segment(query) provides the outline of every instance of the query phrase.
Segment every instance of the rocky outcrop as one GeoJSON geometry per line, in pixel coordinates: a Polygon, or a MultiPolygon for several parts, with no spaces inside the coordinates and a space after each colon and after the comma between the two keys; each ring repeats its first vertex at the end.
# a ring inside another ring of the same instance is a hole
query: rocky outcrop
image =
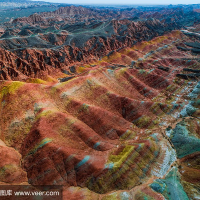
{"type": "Polygon", "coordinates": [[[23,171],[23,170],[20,165],[21,165],[21,155],[14,149],[6,146],[6,145],[1,139],[0,141],[0,152],[1,156],[0,173],[0,182],[4,182],[4,184],[19,184],[27,182],[27,175],[25,171],[23,171]]]}
{"type": "MultiPolygon", "coordinates": [[[[150,20],[135,22],[128,20],[114,20],[94,25],[88,25],[84,24],[81,29],[83,32],[76,32],[81,28],[77,25],[70,25],[61,27],[64,30],[72,30],[74,33],[64,33],[60,34],[56,33],[39,34],[31,36],[31,32],[34,33],[35,29],[31,27],[22,30],[18,33],[19,37],[9,38],[5,40],[0,40],[0,46],[5,49],[12,51],[12,53],[5,51],[10,57],[9,59],[12,60],[12,64],[2,59],[2,66],[6,67],[2,71],[1,80],[22,80],[23,76],[34,78],[33,77],[41,78],[45,74],[50,75],[54,69],[56,69],[61,72],[68,69],[67,66],[76,64],[81,62],[88,63],[103,57],[107,55],[110,51],[115,51],[119,49],[132,46],[137,42],[150,39],[163,34],[177,27],[176,24],[164,24],[157,20],[150,20]],[[83,33],[88,30],[87,34],[83,33]]],[[[54,26],[54,31],[58,31],[54,26]]]]}

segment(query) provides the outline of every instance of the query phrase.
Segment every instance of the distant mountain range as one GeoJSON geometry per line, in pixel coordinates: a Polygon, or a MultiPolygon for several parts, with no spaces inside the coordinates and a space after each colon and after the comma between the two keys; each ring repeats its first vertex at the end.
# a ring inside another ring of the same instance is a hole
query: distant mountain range
{"type": "MultiPolygon", "coordinates": [[[[183,200],[198,199],[200,195],[200,84],[200,5],[158,6],[117,6],[101,5],[79,6],[19,0],[21,1],[0,1],[0,158],[0,192],[4,191],[3,186],[9,186],[9,190],[16,185],[18,191],[25,191],[20,186],[28,186],[28,191],[41,192],[49,190],[49,186],[62,186],[62,192],[63,200],[123,200],[127,199],[144,200],[183,200]]],[[[39,195],[44,200],[55,199],[55,196],[48,195],[43,197],[39,195]]],[[[20,196],[20,200],[27,200],[27,196],[20,196]]],[[[11,199],[6,197],[0,199],[4,200],[11,199]]]]}

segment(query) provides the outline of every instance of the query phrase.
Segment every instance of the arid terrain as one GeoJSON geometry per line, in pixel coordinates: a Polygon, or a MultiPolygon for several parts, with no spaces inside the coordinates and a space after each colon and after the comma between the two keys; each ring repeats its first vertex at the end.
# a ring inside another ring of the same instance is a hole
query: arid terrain
{"type": "Polygon", "coordinates": [[[200,200],[200,81],[200,16],[199,5],[186,6],[144,7],[122,8],[115,7],[111,8],[101,7],[71,6],[61,7],[54,11],[35,13],[29,16],[16,18],[8,22],[0,24],[0,138],[0,185],[28,185],[37,190],[40,185],[61,185],[63,189],[63,199],[70,200],[169,200],[200,200]]]}

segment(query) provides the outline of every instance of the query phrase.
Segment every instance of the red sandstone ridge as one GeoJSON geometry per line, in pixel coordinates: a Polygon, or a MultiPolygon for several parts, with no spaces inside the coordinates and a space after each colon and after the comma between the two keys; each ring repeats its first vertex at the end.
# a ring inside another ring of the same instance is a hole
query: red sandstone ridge
{"type": "MultiPolygon", "coordinates": [[[[148,62],[149,67],[154,67],[154,65],[150,65],[155,59],[159,58],[159,47],[160,49],[164,48],[166,53],[172,56],[178,56],[183,54],[183,52],[180,54],[176,46],[173,46],[174,54],[170,54],[169,50],[173,44],[175,37],[186,39],[188,38],[179,32],[172,32],[174,33],[163,36],[155,38],[152,42],[143,42],[139,43],[131,48],[122,48],[120,51],[119,47],[124,46],[129,46],[129,39],[125,39],[126,43],[115,42],[115,45],[111,41],[115,39],[109,40],[99,39],[99,41],[102,45],[102,49],[97,51],[98,45],[95,41],[96,39],[94,38],[87,42],[83,50],[77,48],[73,48],[69,46],[64,46],[58,51],[55,49],[28,49],[16,50],[12,53],[8,51],[2,49],[1,52],[2,55],[0,59],[2,64],[1,80],[26,80],[29,78],[39,78],[44,80],[48,80],[47,76],[48,77],[57,78],[62,78],[66,76],[73,76],[86,71],[91,67],[98,64],[103,65],[109,66],[116,65],[133,66],[133,63],[136,63],[140,67],[148,65],[142,62],[143,58],[150,56],[152,58],[148,62]],[[110,53],[106,56],[102,58],[102,61],[98,61],[99,57],[106,54],[111,50],[118,48],[118,51],[114,51],[110,53]],[[93,46],[91,50],[91,45],[95,42],[97,46],[93,46]],[[141,59],[141,61],[137,63],[138,59],[141,59]]],[[[48,39],[54,35],[48,35],[42,36],[44,40],[50,40],[48,39]]],[[[63,39],[67,36],[61,36],[57,42],[63,43],[63,39]]],[[[184,46],[182,42],[177,40],[176,45],[179,46],[181,45],[184,46]]],[[[113,23],[115,27],[119,24],[114,21],[113,23]]],[[[168,61],[173,63],[175,61],[168,61]]]]}
{"type": "Polygon", "coordinates": [[[85,8],[81,6],[72,6],[74,5],[67,7],[62,7],[57,10],[53,12],[42,13],[42,16],[46,16],[44,17],[51,15],[49,16],[54,15],[64,15],[62,14],[71,15],[88,15],[91,11],[92,9],[85,8]]]}
{"type": "Polygon", "coordinates": [[[22,154],[23,160],[23,166],[27,173],[28,179],[30,184],[37,185],[54,184],[58,185],[87,187],[91,190],[99,193],[103,193],[114,190],[117,184],[118,189],[130,188],[138,184],[139,181],[144,181],[141,177],[144,173],[139,169],[149,163],[154,166],[156,157],[160,158],[166,153],[159,146],[156,140],[162,140],[160,136],[149,139],[145,133],[145,128],[153,128],[156,123],[158,113],[163,114],[169,109],[164,103],[158,106],[156,113],[152,110],[156,104],[151,99],[157,96],[159,91],[165,90],[172,82],[161,77],[158,70],[141,77],[139,70],[131,69],[120,69],[113,71],[102,69],[93,69],[86,75],[65,83],[48,86],[30,83],[10,82],[1,85],[7,93],[1,99],[8,103],[2,110],[3,120],[5,120],[3,124],[2,131],[7,144],[15,148],[22,154]],[[9,118],[7,110],[14,100],[16,102],[12,110],[12,115],[17,119],[9,118]],[[125,160],[130,163],[122,174],[115,176],[118,171],[123,170],[123,163],[125,160]],[[23,132],[16,131],[19,124],[23,132]],[[109,175],[113,174],[113,179],[109,181],[109,175]],[[158,156],[154,155],[154,151],[159,151],[158,156]],[[17,93],[12,90],[13,86],[17,91],[17,93]],[[21,137],[21,143],[17,142],[21,137]],[[141,167],[139,162],[143,162],[141,167]],[[135,171],[131,171],[134,166],[135,171]],[[20,101],[16,100],[19,96],[20,101]],[[103,183],[99,180],[104,179],[103,183]],[[117,160],[121,155],[121,159],[117,160]]]}
{"type": "MultiPolygon", "coordinates": [[[[12,52],[8,54],[10,56],[9,60],[12,60],[12,65],[9,63],[2,71],[1,80],[23,80],[29,77],[34,78],[42,78],[52,74],[56,78],[59,76],[65,76],[60,73],[67,72],[69,70],[69,66],[80,64],[89,64],[107,55],[111,55],[113,51],[118,51],[123,48],[132,47],[135,42],[152,38],[164,33],[170,26],[168,28],[158,20],[151,20],[135,22],[128,20],[110,20],[112,21],[98,23],[91,26],[85,24],[82,28],[83,33],[75,30],[80,27],[77,25],[64,25],[59,33],[60,28],[56,26],[49,27],[50,32],[46,33],[40,33],[43,29],[39,30],[35,27],[26,27],[18,33],[19,37],[11,37],[0,40],[0,46],[12,52]],[[85,30],[87,27],[92,29],[89,32],[85,34],[85,30]],[[62,32],[66,29],[67,30],[71,29],[75,32],[62,32]],[[55,76],[53,71],[60,72],[59,74],[55,76]],[[51,33],[52,29],[54,33],[51,33]],[[95,31],[97,35],[94,35],[95,31]],[[16,63],[14,67],[14,62],[16,63]]],[[[125,56],[130,61],[126,64],[131,64],[133,58],[125,56]]],[[[3,59],[1,63],[5,63],[3,59]]],[[[45,30],[49,28],[44,27],[45,30]]]]}
{"type": "Polygon", "coordinates": [[[14,149],[6,146],[4,142],[1,139],[0,141],[0,149],[1,159],[0,168],[5,170],[3,174],[2,172],[0,175],[0,185],[2,181],[3,182],[9,184],[18,184],[29,181],[27,179],[27,175],[25,171],[23,171],[20,165],[21,159],[21,155],[14,149]]]}
{"type": "Polygon", "coordinates": [[[43,18],[39,15],[35,13],[36,14],[31,15],[28,17],[20,18],[16,18],[18,19],[13,20],[13,23],[25,23],[30,24],[28,23],[33,24],[34,24],[42,22],[45,23],[45,19],[43,18]]]}
{"type": "MultiPolygon", "coordinates": [[[[52,72],[52,68],[48,65],[41,62],[42,61],[34,60],[30,61],[30,63],[20,58],[14,54],[8,51],[1,49],[0,50],[0,63],[1,67],[0,80],[25,80],[28,78],[40,78],[38,77],[45,79],[46,76],[53,74],[51,73],[55,73],[56,70],[53,70],[52,72]]],[[[56,72],[58,72],[57,76],[59,76],[59,70],[56,72]]]]}

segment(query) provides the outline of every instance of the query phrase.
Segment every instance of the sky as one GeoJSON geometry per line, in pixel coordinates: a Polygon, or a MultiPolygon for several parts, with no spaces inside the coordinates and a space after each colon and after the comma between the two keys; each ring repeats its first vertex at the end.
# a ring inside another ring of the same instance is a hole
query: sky
{"type": "Polygon", "coordinates": [[[121,5],[130,4],[143,4],[147,5],[147,4],[165,5],[174,4],[172,5],[179,4],[200,4],[200,0],[136,0],[138,1],[134,0],[45,0],[45,1],[57,3],[61,3],[76,4],[123,4],[121,5]]]}

